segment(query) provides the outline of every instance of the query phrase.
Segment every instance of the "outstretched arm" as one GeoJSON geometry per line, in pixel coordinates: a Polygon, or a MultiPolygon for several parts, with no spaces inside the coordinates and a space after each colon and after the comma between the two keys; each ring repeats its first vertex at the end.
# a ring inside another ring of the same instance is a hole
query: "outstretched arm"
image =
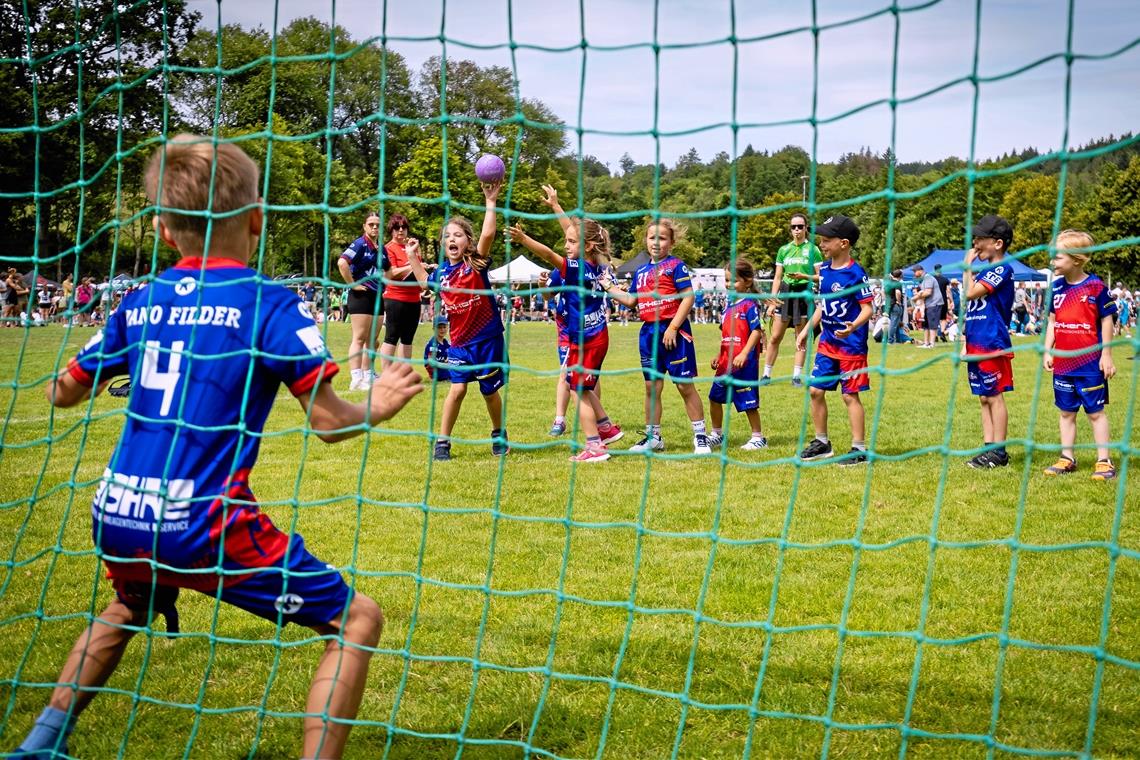
{"type": "Polygon", "coordinates": [[[491,183],[481,183],[485,198],[485,211],[483,223],[477,247],[479,257],[485,259],[489,258],[496,231],[496,201],[502,185],[502,180],[491,183]]]}
{"type": "Polygon", "coordinates": [[[363,425],[371,425],[392,418],[417,394],[423,390],[422,378],[409,363],[393,362],[383,373],[378,381],[372,385],[369,402],[353,404],[341,399],[327,382],[321,382],[314,394],[305,393],[297,397],[301,406],[309,415],[310,427],[323,442],[330,443],[354,437],[366,431],[363,425]]]}
{"type": "Polygon", "coordinates": [[[611,298],[628,307],[633,308],[637,306],[637,296],[626,292],[616,286],[611,274],[608,271],[598,279],[599,286],[611,298]]]}
{"type": "Polygon", "coordinates": [[[557,191],[550,185],[542,185],[545,196],[542,200],[543,203],[551,208],[552,212],[558,215],[558,220],[564,232],[571,226],[572,222],[565,214],[558,200],[557,191]]]}
{"type": "Polygon", "coordinates": [[[544,244],[532,238],[523,231],[520,225],[516,224],[508,229],[508,235],[512,242],[523,246],[530,252],[543,259],[559,270],[563,269],[564,258],[544,244]]]}

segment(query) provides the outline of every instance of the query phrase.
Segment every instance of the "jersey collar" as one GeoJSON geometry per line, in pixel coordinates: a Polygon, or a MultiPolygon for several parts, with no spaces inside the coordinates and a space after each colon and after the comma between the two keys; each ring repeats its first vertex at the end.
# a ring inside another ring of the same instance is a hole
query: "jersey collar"
{"type": "Polygon", "coordinates": [[[248,268],[248,264],[233,259],[221,257],[184,257],[175,264],[173,268],[188,269],[199,269],[238,268],[248,268]]]}

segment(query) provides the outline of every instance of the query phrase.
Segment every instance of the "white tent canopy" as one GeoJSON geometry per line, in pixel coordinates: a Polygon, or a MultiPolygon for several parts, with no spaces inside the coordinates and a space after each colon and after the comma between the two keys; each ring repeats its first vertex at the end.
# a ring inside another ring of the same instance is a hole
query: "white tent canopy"
{"type": "Polygon", "coordinates": [[[693,268],[694,282],[694,288],[702,290],[725,290],[726,286],[724,268],[693,268]]]}
{"type": "Polygon", "coordinates": [[[536,264],[524,256],[520,255],[502,266],[489,272],[489,278],[494,283],[508,282],[512,284],[517,283],[532,283],[536,282],[540,274],[549,270],[536,264]]]}

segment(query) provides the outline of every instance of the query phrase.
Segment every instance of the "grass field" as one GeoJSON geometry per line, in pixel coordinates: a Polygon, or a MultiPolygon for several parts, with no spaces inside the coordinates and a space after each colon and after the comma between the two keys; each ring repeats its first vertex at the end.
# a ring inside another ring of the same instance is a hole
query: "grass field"
{"type": "MultiPolygon", "coordinates": [[[[732,415],[724,456],[689,459],[691,436],[676,392],[665,388],[665,457],[624,456],[577,470],[568,463],[568,438],[548,439],[555,365],[553,326],[522,323],[509,333],[513,370],[506,400],[513,451],[502,463],[489,455],[487,414],[477,393],[468,394],[451,463],[431,463],[429,439],[445,389],[421,394],[392,425],[368,437],[329,447],[304,432],[300,409],[283,390],[252,479],[255,491],[278,526],[299,530],[318,557],[337,564],[384,607],[387,621],[348,757],[444,758],[562,757],[886,757],[1008,757],[1013,755],[1137,757],[1140,749],[1140,491],[1126,462],[1115,484],[1091,482],[1092,451],[1080,450],[1081,473],[1058,481],[1039,475],[1057,452],[1057,414],[1032,341],[1017,342],[1017,391],[1009,396],[1012,464],[1002,471],[978,472],[965,467],[966,454],[981,445],[979,409],[949,348],[872,347],[871,363],[886,368],[864,397],[875,461],[865,468],[796,464],[794,454],[810,431],[805,394],[782,381],[761,392],[762,416],[771,449],[747,454],[736,449],[748,437],[744,416],[732,415]]],[[[91,334],[54,328],[0,331],[0,407],[4,412],[0,532],[6,538],[0,594],[0,750],[14,748],[39,711],[73,639],[110,598],[90,544],[89,502],[122,424],[123,400],[108,397],[51,415],[40,386],[91,334]]],[[[300,748],[300,711],[320,646],[300,627],[282,630],[198,595],[183,594],[180,637],[138,636],[106,692],[82,718],[70,745],[78,757],[287,758],[300,748]]],[[[615,449],[633,444],[643,419],[634,327],[613,326],[603,397],[612,417],[631,432],[615,449]]],[[[1139,365],[1121,345],[1110,410],[1114,439],[1136,449],[1139,365]]],[[[831,433],[840,451],[851,442],[838,396],[831,398],[831,433]]],[[[698,356],[705,367],[716,345],[716,327],[697,326],[698,356]]],[[[348,331],[336,324],[328,337],[335,354],[344,354],[348,331]]],[[[777,372],[790,373],[790,337],[777,372]]],[[[1092,442],[1084,420],[1079,441],[1092,442]]]]}

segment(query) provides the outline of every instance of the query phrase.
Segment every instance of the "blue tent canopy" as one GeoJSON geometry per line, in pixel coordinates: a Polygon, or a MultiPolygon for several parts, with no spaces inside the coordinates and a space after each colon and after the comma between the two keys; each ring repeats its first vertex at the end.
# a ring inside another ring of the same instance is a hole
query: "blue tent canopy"
{"type": "MultiPolygon", "coordinates": [[[[946,278],[961,278],[964,268],[965,250],[955,250],[937,249],[920,262],[926,272],[933,273],[935,266],[940,264],[942,268],[941,272],[946,278]]],[[[1007,256],[1002,263],[1007,263],[1013,267],[1015,281],[1045,281],[1047,277],[1019,260],[1007,256]]],[[[915,264],[903,269],[903,279],[913,279],[915,264]]]]}

